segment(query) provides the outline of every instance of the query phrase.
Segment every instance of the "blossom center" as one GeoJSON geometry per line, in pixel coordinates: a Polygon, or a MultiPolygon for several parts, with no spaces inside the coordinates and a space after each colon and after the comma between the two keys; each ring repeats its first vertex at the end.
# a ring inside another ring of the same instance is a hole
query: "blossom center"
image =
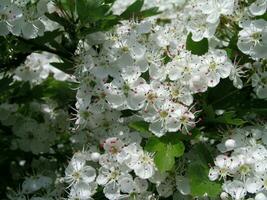
{"type": "Polygon", "coordinates": [[[209,68],[211,71],[215,71],[217,67],[217,65],[214,61],[210,63],[209,68]]]}
{"type": "Polygon", "coordinates": [[[178,88],[174,88],[176,89],[173,89],[171,94],[172,94],[173,97],[178,97],[180,94],[180,90],[178,88]]]}
{"type": "Polygon", "coordinates": [[[149,93],[147,96],[147,100],[150,102],[154,102],[156,100],[157,96],[155,93],[149,93]]]}
{"type": "Polygon", "coordinates": [[[110,174],[110,179],[113,180],[117,180],[120,174],[119,172],[115,170],[116,171],[112,171],[110,174]]]}
{"type": "Polygon", "coordinates": [[[124,84],[122,90],[123,88],[123,93],[127,96],[130,90],[130,88],[128,84],[124,84]]]}
{"type": "Polygon", "coordinates": [[[166,118],[168,116],[168,112],[166,111],[160,111],[160,113],[159,113],[161,118],[166,118]]]}
{"type": "Polygon", "coordinates": [[[254,42],[255,41],[256,42],[261,41],[262,35],[260,32],[256,32],[251,35],[251,36],[254,42]]]}
{"type": "Polygon", "coordinates": [[[90,116],[91,115],[90,112],[86,111],[82,111],[84,112],[81,112],[81,116],[86,119],[88,119],[90,116]]]}
{"type": "Polygon", "coordinates": [[[250,171],[250,167],[248,165],[244,164],[245,165],[240,166],[239,170],[241,175],[243,176],[248,174],[250,171]]]}
{"type": "Polygon", "coordinates": [[[141,163],[148,164],[153,164],[153,160],[149,155],[145,154],[141,157],[140,161],[141,159],[141,163]]]}

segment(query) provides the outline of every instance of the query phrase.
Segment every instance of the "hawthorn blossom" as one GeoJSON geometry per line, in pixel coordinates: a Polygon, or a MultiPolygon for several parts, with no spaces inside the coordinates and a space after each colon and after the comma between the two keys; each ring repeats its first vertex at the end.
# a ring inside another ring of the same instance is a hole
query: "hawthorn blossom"
{"type": "Polygon", "coordinates": [[[240,50],[244,53],[250,55],[253,59],[257,60],[261,58],[267,58],[266,50],[267,44],[267,23],[266,21],[262,19],[258,19],[258,20],[249,21],[246,23],[244,23],[242,27],[243,29],[239,32],[237,45],[240,50]]]}

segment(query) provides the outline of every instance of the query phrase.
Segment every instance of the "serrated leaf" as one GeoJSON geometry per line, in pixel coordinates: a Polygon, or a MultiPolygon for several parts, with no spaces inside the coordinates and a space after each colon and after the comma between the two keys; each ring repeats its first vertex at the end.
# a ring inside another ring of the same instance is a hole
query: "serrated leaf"
{"type": "Polygon", "coordinates": [[[154,156],[154,161],[158,169],[162,172],[163,172],[167,171],[172,170],[173,167],[175,163],[175,157],[170,153],[167,151],[163,150],[158,152],[157,153],[155,157],[154,156]]]}
{"type": "Polygon", "coordinates": [[[110,9],[110,5],[104,4],[104,1],[86,0],[76,0],[76,8],[80,21],[85,24],[87,23],[91,23],[95,22],[99,20],[103,20],[107,17],[109,17],[110,16],[106,16],[107,13],[110,9]]]}
{"type": "Polygon", "coordinates": [[[197,42],[192,39],[192,33],[191,33],[187,36],[186,45],[186,49],[190,51],[191,51],[192,54],[199,55],[203,55],[208,52],[209,45],[208,42],[207,38],[203,38],[202,40],[197,42]]]}
{"type": "Polygon", "coordinates": [[[210,181],[208,178],[208,174],[209,170],[208,167],[195,162],[189,165],[188,173],[189,181],[191,189],[191,194],[194,196],[200,197],[204,195],[208,195],[210,197],[216,197],[220,194],[221,190],[221,186],[219,183],[210,181]]]}
{"type": "Polygon", "coordinates": [[[152,152],[158,152],[162,151],[165,147],[165,145],[161,142],[160,141],[158,138],[154,137],[153,137],[149,139],[145,147],[145,150],[152,152]]]}
{"type": "Polygon", "coordinates": [[[160,171],[163,172],[171,170],[174,166],[175,162],[175,158],[178,157],[182,156],[184,153],[185,148],[183,143],[177,139],[174,134],[169,134],[160,138],[154,137],[149,138],[149,139],[144,149],[151,152],[155,152],[155,158],[154,156],[156,166],[157,166],[160,171]]]}
{"type": "Polygon", "coordinates": [[[179,157],[183,155],[184,153],[185,148],[183,143],[181,141],[177,143],[173,145],[174,144],[168,144],[167,147],[168,152],[170,152],[172,156],[177,157],[179,157]]]}
{"type": "Polygon", "coordinates": [[[120,16],[120,17],[125,19],[134,16],[134,13],[136,13],[140,12],[144,3],[144,0],[137,0],[129,6],[120,16]]]}

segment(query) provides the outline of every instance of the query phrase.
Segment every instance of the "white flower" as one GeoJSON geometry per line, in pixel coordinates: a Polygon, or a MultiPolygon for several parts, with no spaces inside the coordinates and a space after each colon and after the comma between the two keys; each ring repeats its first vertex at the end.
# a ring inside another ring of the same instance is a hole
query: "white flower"
{"type": "Polygon", "coordinates": [[[90,60],[91,58],[85,54],[85,60],[83,61],[84,63],[85,71],[89,71],[96,77],[102,80],[106,80],[109,75],[113,77],[117,77],[119,69],[117,66],[119,64],[115,63],[115,58],[111,55],[104,49],[97,55],[94,55],[93,57],[93,61],[90,60]],[[91,69],[92,65],[94,67],[91,69]]]}
{"type": "Polygon", "coordinates": [[[126,177],[127,177],[131,176],[128,173],[129,169],[126,166],[122,165],[113,165],[108,169],[104,167],[101,167],[99,170],[99,174],[96,180],[97,183],[104,186],[104,188],[103,192],[108,199],[112,199],[116,200],[117,199],[121,196],[120,191],[126,189],[120,187],[120,181],[126,177]]]}
{"type": "Polygon", "coordinates": [[[118,138],[112,137],[113,138],[109,138],[105,140],[103,146],[104,150],[110,154],[117,155],[115,154],[119,153],[124,145],[118,138]]]}
{"type": "Polygon", "coordinates": [[[212,23],[216,23],[219,19],[220,15],[230,15],[233,13],[234,9],[234,5],[235,1],[233,0],[206,0],[204,1],[200,1],[200,8],[203,13],[208,15],[207,20],[207,22],[212,23]]]}
{"type": "MultiPolygon", "coordinates": [[[[157,109],[156,106],[157,104],[163,102],[167,99],[169,98],[170,94],[168,87],[163,83],[159,81],[155,80],[153,81],[151,81],[149,85],[149,89],[147,91],[145,95],[145,99],[143,109],[143,113],[145,117],[148,109],[148,108],[152,108],[152,110],[156,110],[157,109]]],[[[147,117],[150,118],[150,116],[147,117]]]]}
{"type": "Polygon", "coordinates": [[[23,13],[22,17],[12,22],[12,28],[11,30],[12,34],[17,35],[21,35],[25,38],[28,39],[32,39],[43,35],[45,30],[44,24],[41,22],[40,18],[47,10],[47,6],[46,8],[47,1],[45,0],[43,1],[37,1],[39,2],[35,5],[27,6],[22,7],[22,13],[23,13]]]}
{"type": "Polygon", "coordinates": [[[18,18],[22,17],[22,11],[15,5],[10,2],[10,0],[2,0],[0,3],[0,36],[4,36],[8,34],[12,27],[11,23],[15,20],[20,19],[18,18]]]}
{"type": "Polygon", "coordinates": [[[240,200],[244,198],[247,193],[247,191],[246,191],[244,183],[240,181],[236,180],[232,181],[228,181],[224,183],[222,187],[224,191],[231,195],[231,197],[235,199],[236,200],[240,200]]]}
{"type": "Polygon", "coordinates": [[[65,171],[65,178],[66,182],[70,184],[70,186],[75,185],[82,182],[82,183],[89,184],[93,182],[95,180],[96,176],[96,170],[92,167],[88,165],[86,165],[86,161],[82,158],[78,157],[73,157],[65,171]]]}
{"type": "Polygon", "coordinates": [[[189,20],[187,24],[186,23],[186,28],[189,33],[191,32],[192,34],[192,40],[197,41],[199,41],[203,39],[204,38],[210,38],[214,35],[219,22],[220,21],[218,21],[214,23],[210,23],[206,21],[207,16],[199,12],[196,12],[189,20]]]}
{"type": "Polygon", "coordinates": [[[221,50],[210,50],[203,58],[202,68],[201,71],[204,72],[205,72],[209,87],[215,87],[219,82],[221,77],[222,78],[227,78],[230,74],[233,67],[232,63],[229,61],[227,55],[225,51],[221,50]]]}
{"type": "Polygon", "coordinates": [[[48,128],[48,126],[42,123],[37,123],[35,120],[28,118],[24,119],[20,122],[21,123],[15,124],[12,128],[16,137],[13,141],[13,145],[14,144],[22,150],[28,152],[30,151],[35,154],[38,154],[42,152],[48,152],[49,150],[50,145],[51,145],[55,142],[56,138],[55,134],[52,130],[48,128]]]}
{"type": "Polygon", "coordinates": [[[145,120],[151,122],[149,126],[149,130],[159,137],[163,136],[167,131],[174,132],[180,129],[181,128],[181,124],[180,120],[182,112],[181,109],[182,106],[178,104],[170,102],[171,101],[166,100],[165,102],[160,103],[156,105],[157,109],[156,111],[152,110],[151,109],[151,113],[145,113],[151,115],[151,118],[146,117],[145,120]]]}
{"type": "Polygon", "coordinates": [[[255,16],[259,16],[264,14],[266,12],[267,6],[267,1],[265,0],[256,0],[256,1],[252,3],[249,7],[249,11],[255,16]]]}
{"type": "MultiPolygon", "coordinates": [[[[125,162],[126,165],[133,170],[137,176],[143,179],[147,179],[153,176],[155,172],[155,166],[152,154],[141,150],[134,151],[134,152],[132,151],[130,155],[130,159],[125,162]]],[[[140,146],[139,148],[141,148],[140,146]]]]}
{"type": "Polygon", "coordinates": [[[72,199],[87,200],[94,200],[90,197],[92,196],[96,193],[97,185],[95,182],[88,183],[80,182],[76,184],[71,188],[68,198],[72,200],[72,199]]]}
{"type": "Polygon", "coordinates": [[[261,71],[254,73],[251,78],[252,78],[252,87],[254,87],[254,90],[256,94],[259,97],[257,98],[266,99],[267,97],[267,72],[259,72],[261,71]]]}
{"type": "Polygon", "coordinates": [[[197,71],[199,60],[197,57],[197,56],[192,55],[191,53],[187,51],[183,51],[178,55],[170,62],[167,65],[168,75],[170,79],[170,80],[175,81],[180,80],[181,83],[185,84],[189,82],[193,75],[197,71]]]}
{"type": "MultiPolygon", "coordinates": [[[[118,37],[114,40],[109,41],[105,44],[105,48],[115,57],[120,57],[126,55],[130,55],[131,58],[135,60],[138,60],[143,58],[145,54],[146,50],[146,49],[143,45],[139,43],[137,38],[138,36],[130,27],[130,31],[127,23],[126,25],[127,28],[126,35],[124,31],[122,33],[118,32],[121,30],[117,30],[118,34],[118,37]]],[[[124,26],[119,27],[123,30],[124,30],[124,26]]]]}
{"type": "Polygon", "coordinates": [[[244,29],[239,32],[237,45],[240,50],[244,53],[249,55],[254,59],[256,60],[262,58],[267,58],[267,50],[266,52],[267,46],[267,23],[264,19],[260,19],[258,20],[250,21],[244,24],[243,23],[243,28],[244,29]]]}
{"type": "Polygon", "coordinates": [[[256,193],[260,191],[260,189],[261,191],[263,186],[263,182],[260,178],[256,177],[248,177],[245,182],[245,185],[247,192],[252,193],[256,193]]]}
{"type": "Polygon", "coordinates": [[[218,156],[217,156],[214,162],[214,163],[216,167],[215,167],[215,171],[210,171],[213,173],[216,173],[210,177],[214,179],[218,171],[221,177],[225,178],[229,175],[236,173],[236,172],[239,168],[241,164],[240,158],[232,156],[233,157],[228,157],[224,155],[220,155],[218,156]],[[217,172],[215,172],[216,171],[217,169],[217,172]]]}
{"type": "Polygon", "coordinates": [[[16,69],[14,73],[15,73],[14,79],[20,81],[28,81],[33,84],[39,84],[48,77],[50,72],[54,73],[54,78],[62,81],[66,80],[71,77],[67,74],[57,69],[50,64],[50,63],[55,62],[60,62],[59,58],[58,58],[54,55],[50,53],[43,52],[41,53],[33,53],[28,56],[24,64],[23,64],[17,68],[16,69]]]}
{"type": "Polygon", "coordinates": [[[110,83],[105,84],[106,90],[106,98],[112,108],[119,109],[123,109],[128,108],[134,110],[138,110],[142,107],[145,100],[145,92],[146,94],[148,88],[146,82],[143,78],[139,77],[140,75],[140,71],[136,68],[130,67],[126,67],[128,68],[125,68],[121,78],[117,78],[115,79],[110,83]]]}
{"type": "Polygon", "coordinates": [[[210,180],[216,180],[221,175],[224,179],[224,183],[222,189],[231,196],[235,200],[245,199],[247,192],[249,195],[249,199],[253,199],[254,195],[256,200],[257,199],[265,198],[262,192],[266,190],[267,186],[267,175],[266,177],[267,169],[267,150],[265,144],[261,142],[263,134],[264,126],[249,126],[241,129],[237,129],[233,130],[234,134],[228,139],[224,139],[222,143],[218,145],[219,150],[224,152],[228,152],[229,156],[223,155],[219,155],[215,160],[215,167],[211,168],[209,176],[210,180]]]}
{"type": "Polygon", "coordinates": [[[40,177],[36,177],[26,178],[27,179],[23,182],[22,187],[22,191],[26,194],[34,193],[36,191],[42,189],[40,188],[45,188],[52,184],[52,179],[50,177],[42,176],[38,176],[40,177]]]}
{"type": "Polygon", "coordinates": [[[193,102],[193,96],[191,94],[190,89],[185,86],[178,81],[177,82],[169,84],[169,88],[173,101],[184,104],[187,106],[190,106],[193,102]]]}
{"type": "Polygon", "coordinates": [[[217,180],[219,178],[220,174],[220,169],[217,167],[214,167],[210,168],[209,172],[209,176],[208,174],[210,180],[213,181],[217,180]]]}
{"type": "Polygon", "coordinates": [[[257,193],[256,197],[255,195],[255,200],[266,200],[267,198],[267,192],[266,191],[265,192],[261,192],[257,193]]]}
{"type": "Polygon", "coordinates": [[[243,82],[241,78],[244,77],[245,77],[246,70],[244,70],[244,67],[246,66],[239,66],[238,63],[235,63],[232,68],[231,71],[230,76],[229,74],[229,79],[233,81],[233,84],[236,88],[241,89],[242,89],[243,85],[243,82]]]}

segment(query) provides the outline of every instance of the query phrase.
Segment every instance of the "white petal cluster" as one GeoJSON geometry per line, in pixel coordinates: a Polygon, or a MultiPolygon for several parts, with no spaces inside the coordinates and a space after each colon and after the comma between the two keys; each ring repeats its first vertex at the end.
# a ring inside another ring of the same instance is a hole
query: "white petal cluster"
{"type": "Polygon", "coordinates": [[[266,65],[263,59],[263,62],[256,62],[251,65],[253,67],[254,71],[254,72],[251,77],[252,82],[252,86],[254,89],[254,91],[258,98],[262,99],[266,99],[267,97],[267,73],[265,67],[266,65]]]}
{"type": "Polygon", "coordinates": [[[224,200],[229,194],[234,199],[238,200],[240,199],[244,199],[250,196],[255,198],[255,200],[266,199],[267,189],[267,131],[266,126],[255,126],[251,127],[247,127],[240,129],[236,129],[232,131],[233,133],[229,137],[224,139],[221,143],[217,145],[218,148],[223,154],[217,156],[214,161],[215,166],[210,169],[209,176],[210,180],[214,181],[222,178],[224,182],[222,188],[225,192],[220,196],[224,196],[224,200]]]}
{"type": "Polygon", "coordinates": [[[262,19],[257,19],[259,20],[252,20],[246,21],[243,23],[241,25],[242,30],[239,32],[237,45],[240,50],[244,53],[250,55],[253,59],[257,60],[263,58],[267,58],[267,29],[267,23],[266,21],[262,19]]]}
{"type": "Polygon", "coordinates": [[[67,121],[69,116],[61,109],[55,110],[52,105],[48,104],[42,104],[34,102],[30,105],[31,109],[31,116],[26,116],[18,112],[20,111],[18,110],[25,109],[25,105],[10,104],[6,103],[0,105],[0,122],[5,126],[11,127],[14,133],[14,137],[11,142],[11,146],[12,150],[19,149],[26,152],[31,152],[34,154],[46,153],[50,151],[50,147],[54,144],[57,138],[57,132],[63,132],[67,129],[69,125],[67,121]],[[37,119],[37,115],[44,115],[44,122],[39,122],[37,119]]]}
{"type": "MultiPolygon", "coordinates": [[[[77,78],[80,82],[80,86],[77,93],[77,117],[76,124],[80,127],[90,127],[90,119],[97,115],[102,115],[108,110],[115,110],[120,111],[127,110],[131,110],[138,113],[139,117],[150,124],[149,128],[156,136],[161,137],[167,132],[174,132],[180,130],[189,132],[191,128],[195,126],[195,117],[196,111],[192,108],[193,98],[193,94],[197,93],[204,92],[210,87],[214,87],[223,79],[229,77],[233,67],[224,50],[210,49],[205,55],[199,56],[192,54],[184,48],[186,40],[184,33],[179,30],[176,23],[167,24],[163,26],[156,25],[154,20],[149,20],[138,23],[126,21],[114,30],[106,34],[105,38],[100,42],[102,47],[99,52],[90,48],[90,42],[82,46],[89,46],[88,48],[80,49],[77,52],[77,78]],[[169,57],[170,62],[165,62],[166,57],[169,57]]],[[[118,122],[118,117],[113,119],[118,122]]]]}
{"type": "Polygon", "coordinates": [[[249,7],[249,11],[250,11],[252,15],[257,16],[258,16],[262,15],[266,13],[267,5],[267,1],[265,0],[256,0],[256,1],[252,3],[249,7]]]}
{"type": "Polygon", "coordinates": [[[184,10],[186,11],[182,14],[185,16],[187,15],[187,19],[186,19],[188,22],[186,26],[187,30],[192,33],[192,39],[196,41],[200,41],[204,38],[211,38],[215,33],[217,27],[220,21],[220,16],[222,15],[226,16],[227,15],[232,15],[235,7],[235,1],[233,0],[209,0],[201,1],[196,0],[188,2],[184,10]]]}
{"type": "Polygon", "coordinates": [[[90,199],[95,194],[98,187],[102,187],[106,198],[111,200],[122,199],[127,199],[134,196],[138,198],[144,195],[151,195],[151,193],[147,193],[148,183],[146,179],[150,178],[155,174],[156,168],[153,159],[153,155],[143,150],[139,143],[125,143],[117,137],[110,137],[103,142],[102,147],[104,151],[102,154],[97,152],[85,151],[79,152],[74,155],[65,171],[65,181],[69,184],[70,190],[69,199],[77,198],[80,199],[90,199]]]}
{"type": "Polygon", "coordinates": [[[47,6],[48,0],[39,1],[35,4],[33,4],[29,1],[18,1],[4,0],[0,2],[0,35],[5,36],[10,33],[14,35],[21,36],[27,39],[35,38],[44,34],[45,28],[44,24],[42,23],[41,18],[47,10],[47,6]]]}
{"type": "Polygon", "coordinates": [[[63,81],[68,80],[70,80],[70,75],[69,75],[54,67],[49,63],[51,63],[55,62],[56,63],[60,62],[60,59],[56,56],[55,55],[50,53],[43,52],[41,53],[33,53],[28,56],[23,64],[17,67],[14,72],[14,80],[19,81],[27,81],[34,85],[42,83],[45,79],[47,79],[50,73],[54,75],[52,76],[57,80],[63,81]]]}

